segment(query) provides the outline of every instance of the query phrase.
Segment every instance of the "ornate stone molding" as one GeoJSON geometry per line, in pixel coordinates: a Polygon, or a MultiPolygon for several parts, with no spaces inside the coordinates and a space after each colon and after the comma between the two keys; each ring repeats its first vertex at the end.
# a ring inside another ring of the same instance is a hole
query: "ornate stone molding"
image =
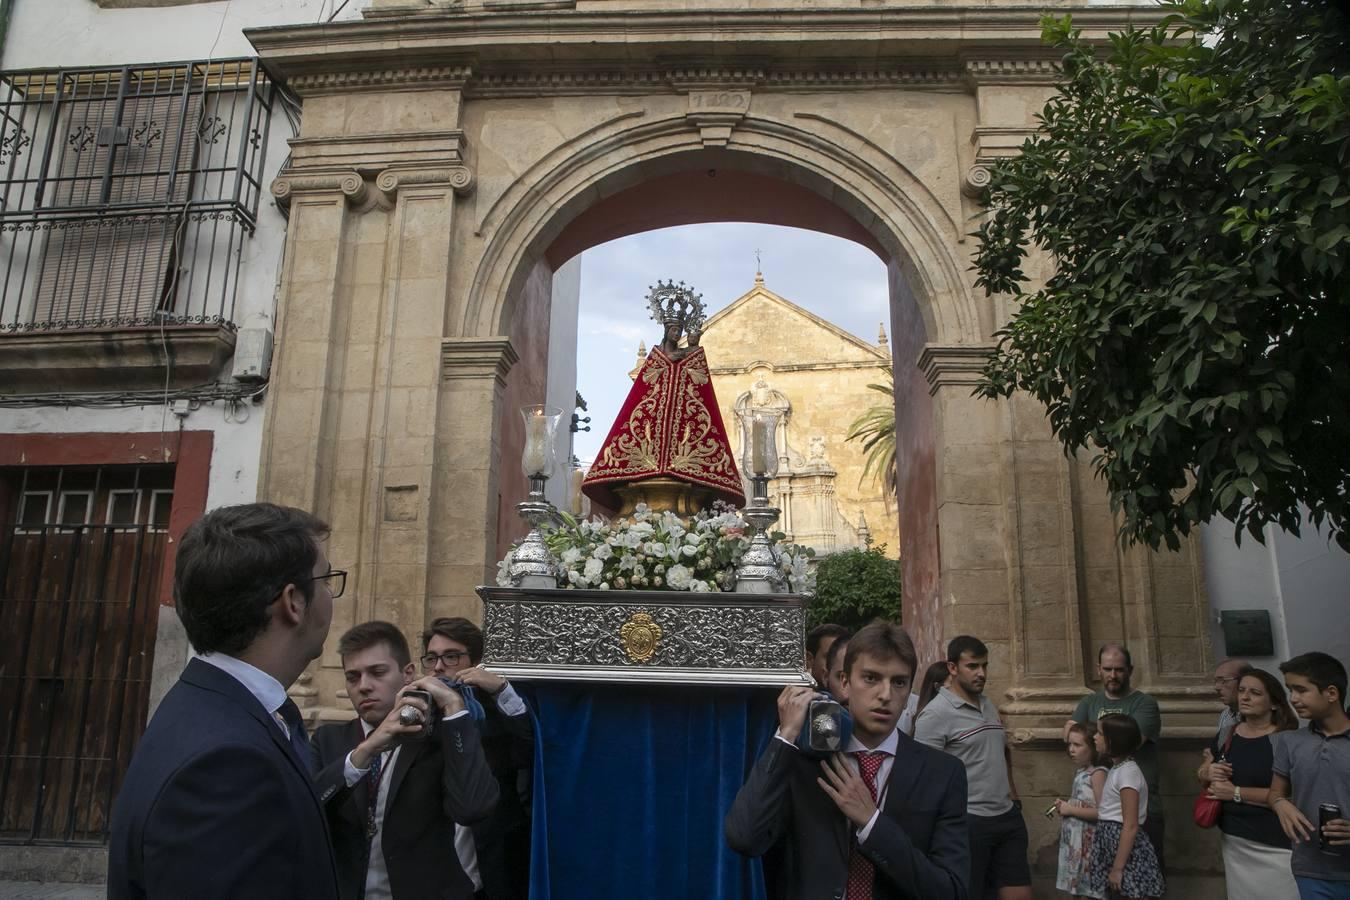
{"type": "Polygon", "coordinates": [[[965,386],[972,389],[978,382],[986,360],[994,349],[994,344],[943,345],[927,343],[918,359],[917,364],[924,374],[930,386],[930,394],[935,395],[940,388],[948,386],[965,386]]]}
{"type": "Polygon", "coordinates": [[[464,86],[465,94],[473,98],[583,93],[598,89],[645,94],[668,86],[679,90],[728,88],[742,90],[750,87],[791,89],[807,87],[838,89],[864,89],[889,86],[930,87],[949,90],[964,85],[964,72],[957,67],[895,68],[860,70],[775,70],[707,67],[670,69],[483,72],[474,74],[464,86]]]}
{"type": "Polygon", "coordinates": [[[688,110],[685,118],[699,129],[704,148],[725,147],[735,126],[742,120],[750,108],[751,92],[747,90],[714,89],[710,90],[693,90],[688,93],[688,110]]]}
{"type": "Polygon", "coordinates": [[[392,201],[400,188],[414,185],[431,184],[447,184],[458,196],[466,196],[472,192],[474,184],[473,174],[466,166],[448,166],[427,168],[415,167],[392,167],[381,172],[375,180],[376,187],[392,201]]]}
{"type": "Polygon", "coordinates": [[[424,88],[432,87],[461,88],[472,74],[472,68],[464,65],[445,65],[441,66],[417,66],[304,73],[293,76],[287,83],[295,92],[303,96],[415,87],[424,88]]]}
{"type": "Polygon", "coordinates": [[[292,198],[298,194],[342,193],[350,205],[360,208],[369,198],[368,187],[362,175],[354,170],[300,171],[289,169],[279,174],[269,187],[278,204],[289,208],[292,198]]]}
{"type": "Polygon", "coordinates": [[[481,337],[444,338],[442,342],[442,379],[447,380],[495,378],[499,386],[504,387],[506,375],[519,358],[508,337],[504,336],[481,337]]]}
{"type": "Polygon", "coordinates": [[[1032,85],[1054,84],[1060,75],[1059,65],[1052,58],[1034,58],[968,59],[964,61],[965,72],[968,78],[976,84],[1032,85]]]}

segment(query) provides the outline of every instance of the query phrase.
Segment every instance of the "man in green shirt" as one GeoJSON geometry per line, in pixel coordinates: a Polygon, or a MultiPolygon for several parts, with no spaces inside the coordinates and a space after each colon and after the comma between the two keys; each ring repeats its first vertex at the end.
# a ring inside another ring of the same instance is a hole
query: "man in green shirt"
{"type": "Polygon", "coordinates": [[[1071,719],[1065,723],[1064,736],[1067,743],[1068,729],[1074,723],[1095,723],[1103,714],[1118,713],[1128,715],[1139,725],[1144,742],[1133,756],[1145,777],[1148,793],[1144,829],[1156,851],[1160,867],[1165,866],[1164,845],[1165,827],[1159,783],[1158,739],[1161,731],[1160,711],[1156,700],[1146,693],[1132,689],[1130,682],[1133,669],[1129,651],[1123,644],[1108,643],[1102,646],[1098,655],[1098,670],[1104,689],[1087,696],[1080,701],[1071,719]]]}

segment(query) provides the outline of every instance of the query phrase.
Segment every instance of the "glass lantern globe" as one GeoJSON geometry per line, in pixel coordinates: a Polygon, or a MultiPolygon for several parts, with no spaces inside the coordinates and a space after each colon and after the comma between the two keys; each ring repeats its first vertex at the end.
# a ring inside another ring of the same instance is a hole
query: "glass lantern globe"
{"type": "Polygon", "coordinates": [[[523,406],[520,410],[525,429],[525,440],[521,463],[523,474],[528,478],[547,478],[552,472],[556,462],[556,432],[563,412],[555,407],[536,404],[523,406]]]}
{"type": "Polygon", "coordinates": [[[743,475],[747,477],[761,476],[772,477],[777,474],[779,466],[779,456],[776,444],[776,434],[781,415],[780,411],[765,409],[751,409],[739,413],[742,429],[742,442],[740,463],[743,475]]]}

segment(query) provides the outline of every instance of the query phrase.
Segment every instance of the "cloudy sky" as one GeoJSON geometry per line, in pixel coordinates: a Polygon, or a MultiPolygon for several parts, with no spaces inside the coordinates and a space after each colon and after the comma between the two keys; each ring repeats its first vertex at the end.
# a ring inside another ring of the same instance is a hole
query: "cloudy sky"
{"type": "Polygon", "coordinates": [[[657,279],[683,281],[702,293],[709,317],[752,288],[756,263],[755,251],[760,249],[765,287],[870,342],[875,341],[879,324],[888,318],[885,266],[869,249],[840,238],[794,228],[741,223],[716,223],[661,229],[617,240],[586,251],[582,259],[578,349],[578,389],[588,403],[592,432],[577,434],[574,451],[581,461],[593,460],[631,385],[626,374],[635,364],[638,341],[650,347],[660,340],[661,328],[649,318],[645,299],[649,288],[657,279]]]}

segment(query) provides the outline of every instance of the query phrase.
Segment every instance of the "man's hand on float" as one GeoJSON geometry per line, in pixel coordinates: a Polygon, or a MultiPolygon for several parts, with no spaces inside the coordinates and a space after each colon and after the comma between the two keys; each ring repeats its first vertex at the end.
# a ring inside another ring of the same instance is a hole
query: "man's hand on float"
{"type": "Polygon", "coordinates": [[[455,673],[453,677],[462,683],[483,691],[492,696],[496,696],[505,688],[507,683],[505,679],[480,667],[474,666],[455,673]]]}
{"type": "Polygon", "coordinates": [[[780,726],[778,734],[789,742],[795,742],[800,734],[804,725],[809,704],[816,694],[815,688],[801,686],[787,686],[780,694],[777,702],[780,726]]]}
{"type": "Polygon", "coordinates": [[[376,756],[398,746],[410,737],[420,733],[424,726],[421,722],[410,725],[403,724],[399,718],[400,709],[405,706],[411,706],[419,710],[424,716],[428,715],[427,704],[421,698],[398,696],[389,714],[351,753],[351,765],[360,770],[368,769],[376,756]]]}

